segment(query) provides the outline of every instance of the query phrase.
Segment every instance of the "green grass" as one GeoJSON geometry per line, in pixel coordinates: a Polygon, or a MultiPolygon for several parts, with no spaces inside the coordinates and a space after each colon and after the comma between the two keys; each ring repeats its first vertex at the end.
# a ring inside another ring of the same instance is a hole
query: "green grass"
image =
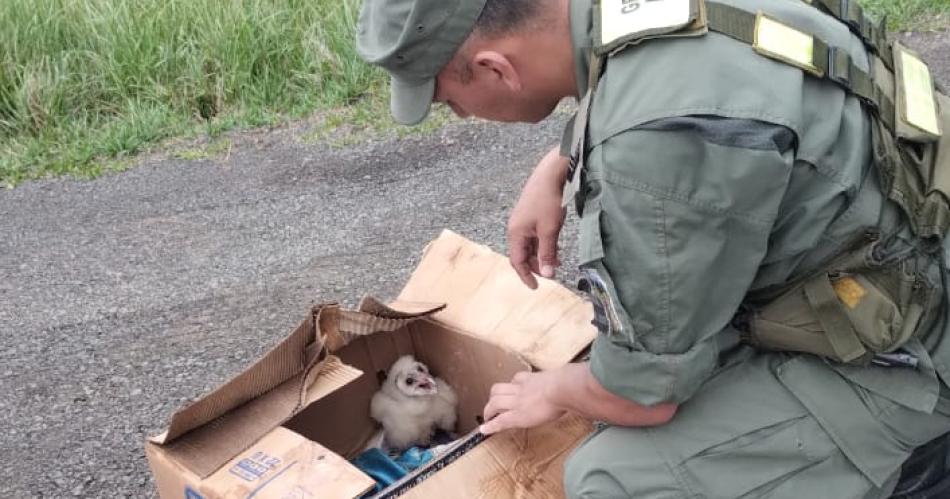
{"type": "MultiPolygon", "coordinates": [[[[175,152],[181,158],[205,158],[222,154],[220,133],[233,128],[276,124],[318,112],[323,118],[311,138],[342,145],[385,129],[396,129],[387,116],[385,79],[380,71],[362,63],[353,49],[353,32],[360,0],[0,0],[0,186],[11,186],[28,179],[64,174],[87,177],[131,166],[133,154],[150,148],[167,138],[209,135],[208,148],[175,152]],[[340,135],[339,129],[357,132],[340,135]]],[[[950,27],[950,0],[863,0],[863,4],[875,15],[888,14],[892,29],[950,27]]],[[[446,120],[444,111],[422,129],[435,127],[446,120]]]]}
{"type": "Polygon", "coordinates": [[[896,31],[917,30],[944,30],[950,28],[950,0],[859,0],[863,7],[874,17],[879,19],[883,16],[887,16],[888,29],[896,31]]]}
{"type": "Polygon", "coordinates": [[[232,147],[232,141],[227,138],[219,138],[201,147],[191,148],[185,148],[174,151],[172,155],[177,158],[191,161],[209,159],[219,157],[223,155],[229,155],[232,147]]]}
{"type": "Polygon", "coordinates": [[[208,133],[213,135],[236,126],[259,126],[304,116],[318,109],[329,109],[356,103],[368,92],[382,92],[382,74],[361,62],[353,50],[353,30],[358,12],[358,0],[3,0],[0,4],[0,184],[13,185],[26,179],[66,173],[89,177],[128,164],[120,160],[168,137],[208,133]]]}

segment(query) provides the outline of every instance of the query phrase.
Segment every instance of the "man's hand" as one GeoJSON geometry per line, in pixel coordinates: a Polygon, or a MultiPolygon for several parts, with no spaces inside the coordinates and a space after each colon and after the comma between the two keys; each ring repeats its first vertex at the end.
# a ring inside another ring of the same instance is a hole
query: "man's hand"
{"type": "Polygon", "coordinates": [[[512,428],[531,428],[557,419],[567,411],[553,404],[549,396],[550,392],[556,388],[557,379],[556,370],[536,373],[522,372],[515,375],[510,383],[497,383],[492,387],[489,401],[483,410],[485,422],[479,430],[486,435],[512,428]]]}
{"type": "Polygon", "coordinates": [[[566,211],[561,205],[562,191],[568,168],[568,158],[559,155],[559,148],[555,147],[543,157],[526,183],[518,201],[513,209],[508,222],[507,234],[510,263],[521,279],[530,289],[537,289],[535,274],[548,278],[554,277],[556,267],[560,265],[557,245],[559,233],[563,224],[566,211]]]}
{"type": "Polygon", "coordinates": [[[663,425],[675,416],[677,404],[667,403],[651,406],[644,406],[607,391],[592,374],[588,363],[572,363],[556,369],[534,373],[523,372],[516,374],[511,383],[500,383],[493,385],[489,400],[484,409],[485,422],[479,430],[486,435],[513,428],[530,428],[555,420],[568,411],[591,420],[599,420],[613,425],[641,427],[663,425]]]}

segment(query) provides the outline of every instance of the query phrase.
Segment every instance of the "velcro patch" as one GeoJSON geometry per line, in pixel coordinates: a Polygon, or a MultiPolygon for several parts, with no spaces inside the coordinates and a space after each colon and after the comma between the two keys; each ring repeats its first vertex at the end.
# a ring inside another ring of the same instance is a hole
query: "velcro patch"
{"type": "Polygon", "coordinates": [[[600,7],[601,45],[609,45],[624,38],[635,38],[639,35],[664,31],[685,26],[693,20],[693,7],[690,0],[602,0],[600,7]]]}
{"type": "Polygon", "coordinates": [[[861,299],[867,294],[865,288],[852,277],[844,277],[833,282],[832,287],[835,293],[841,301],[851,309],[853,309],[859,304],[861,299]]]}
{"type": "Polygon", "coordinates": [[[753,49],[766,56],[780,60],[798,67],[819,77],[823,76],[822,71],[814,64],[814,37],[810,35],[760,13],[756,16],[753,49]]]}
{"type": "Polygon", "coordinates": [[[902,76],[898,84],[903,84],[902,115],[906,122],[924,131],[937,136],[941,135],[934,96],[934,88],[932,79],[927,65],[916,56],[906,51],[900,51],[902,76]]]}

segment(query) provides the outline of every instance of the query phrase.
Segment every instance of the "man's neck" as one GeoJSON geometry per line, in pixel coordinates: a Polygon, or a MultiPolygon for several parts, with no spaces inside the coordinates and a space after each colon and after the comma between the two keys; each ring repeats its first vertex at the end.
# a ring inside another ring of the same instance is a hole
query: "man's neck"
{"type": "Polygon", "coordinates": [[[526,81],[536,82],[534,91],[539,91],[558,99],[577,95],[577,84],[575,76],[570,23],[570,0],[556,0],[550,7],[551,11],[547,15],[550,21],[545,24],[544,28],[510,39],[512,54],[516,59],[526,81]]]}

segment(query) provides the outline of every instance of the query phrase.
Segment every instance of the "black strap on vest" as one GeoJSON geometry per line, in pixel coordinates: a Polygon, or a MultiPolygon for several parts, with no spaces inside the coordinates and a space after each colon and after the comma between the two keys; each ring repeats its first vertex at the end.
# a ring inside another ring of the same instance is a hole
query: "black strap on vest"
{"type": "Polygon", "coordinates": [[[857,0],[804,0],[808,3],[836,18],[848,27],[855,35],[859,37],[870,51],[879,55],[888,69],[893,70],[891,47],[886,37],[886,30],[884,20],[875,25],[866,15],[857,0]]]}

